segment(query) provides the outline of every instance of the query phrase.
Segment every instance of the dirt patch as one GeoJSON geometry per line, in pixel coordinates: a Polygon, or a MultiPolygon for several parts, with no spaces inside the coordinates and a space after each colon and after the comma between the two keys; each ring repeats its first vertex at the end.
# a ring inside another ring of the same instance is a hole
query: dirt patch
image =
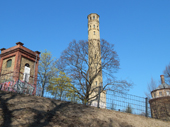
{"type": "Polygon", "coordinates": [[[44,98],[42,97],[32,96],[20,94],[5,92],[0,91],[0,126],[5,127],[61,127],[166,127],[170,126],[170,122],[167,122],[159,120],[148,118],[141,116],[110,110],[104,109],[100,109],[93,107],[77,104],[69,102],[59,101],[52,99],[44,98]]]}

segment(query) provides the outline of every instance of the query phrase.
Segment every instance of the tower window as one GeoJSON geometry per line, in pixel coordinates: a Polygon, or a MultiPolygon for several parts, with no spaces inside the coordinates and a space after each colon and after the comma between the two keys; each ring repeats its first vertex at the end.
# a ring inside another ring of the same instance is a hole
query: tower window
{"type": "Polygon", "coordinates": [[[95,60],[97,56],[95,53],[95,60]]]}
{"type": "Polygon", "coordinates": [[[91,29],[91,24],[90,27],[91,29]]]}
{"type": "Polygon", "coordinates": [[[97,82],[96,80],[96,84],[97,86],[97,82]]]}
{"type": "Polygon", "coordinates": [[[159,92],[159,96],[161,97],[162,96],[162,92],[159,92]]]}
{"type": "Polygon", "coordinates": [[[156,98],[156,93],[154,93],[154,98],[156,98]]]}
{"type": "Polygon", "coordinates": [[[26,67],[30,67],[30,66],[27,62],[25,65],[26,67]]]}
{"type": "Polygon", "coordinates": [[[95,16],[93,16],[93,19],[95,19],[95,16]]]}
{"type": "Polygon", "coordinates": [[[170,91],[166,91],[167,95],[170,96],[170,91]]]}
{"type": "Polygon", "coordinates": [[[95,31],[93,32],[94,34],[95,36],[95,31]]]}
{"type": "Polygon", "coordinates": [[[91,21],[91,16],[90,19],[91,21]]]}
{"type": "Polygon", "coordinates": [[[95,25],[93,25],[93,28],[95,28],[95,25]]]}
{"type": "Polygon", "coordinates": [[[7,67],[6,65],[7,68],[11,67],[12,61],[11,59],[7,61],[7,67]]]}

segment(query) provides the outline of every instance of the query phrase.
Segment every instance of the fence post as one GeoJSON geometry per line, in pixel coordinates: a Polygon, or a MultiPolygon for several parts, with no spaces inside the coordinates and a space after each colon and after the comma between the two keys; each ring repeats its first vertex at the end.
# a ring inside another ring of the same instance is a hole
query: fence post
{"type": "Polygon", "coordinates": [[[145,117],[148,117],[148,98],[146,96],[145,101],[145,117]]]}
{"type": "Polygon", "coordinates": [[[75,102],[75,92],[74,94],[74,104],[75,102]]]}
{"type": "Polygon", "coordinates": [[[98,97],[98,103],[97,107],[100,108],[99,103],[100,105],[100,97],[101,85],[99,86],[98,97]]]}

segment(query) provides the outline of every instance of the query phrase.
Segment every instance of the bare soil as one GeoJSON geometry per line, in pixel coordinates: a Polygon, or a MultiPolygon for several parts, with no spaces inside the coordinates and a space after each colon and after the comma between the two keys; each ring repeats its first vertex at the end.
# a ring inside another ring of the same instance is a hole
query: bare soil
{"type": "Polygon", "coordinates": [[[0,91],[0,127],[170,127],[170,122],[168,122],[136,115],[126,113],[110,110],[104,109],[100,109],[93,107],[67,102],[50,99],[42,97],[32,96],[20,94],[5,92],[0,91]]]}

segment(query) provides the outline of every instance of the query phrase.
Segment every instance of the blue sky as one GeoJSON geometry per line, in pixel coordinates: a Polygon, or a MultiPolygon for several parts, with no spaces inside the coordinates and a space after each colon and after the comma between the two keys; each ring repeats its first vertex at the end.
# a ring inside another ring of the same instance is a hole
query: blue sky
{"type": "Polygon", "coordinates": [[[144,92],[147,91],[147,85],[150,81],[152,76],[160,85],[160,76],[165,68],[165,66],[169,64],[170,60],[169,58],[170,54],[169,50],[170,44],[170,0],[47,0],[36,0],[32,1],[20,0],[5,0],[0,2],[0,48],[7,48],[15,46],[16,42],[20,41],[24,43],[24,46],[34,51],[42,51],[46,49],[52,53],[54,57],[59,58],[62,51],[67,48],[69,43],[73,40],[88,40],[87,15],[91,13],[96,13],[100,15],[100,37],[115,45],[115,49],[119,55],[120,63],[120,70],[114,75],[119,79],[126,79],[129,81],[133,81],[135,85],[128,93],[145,97],[144,92]]]}

